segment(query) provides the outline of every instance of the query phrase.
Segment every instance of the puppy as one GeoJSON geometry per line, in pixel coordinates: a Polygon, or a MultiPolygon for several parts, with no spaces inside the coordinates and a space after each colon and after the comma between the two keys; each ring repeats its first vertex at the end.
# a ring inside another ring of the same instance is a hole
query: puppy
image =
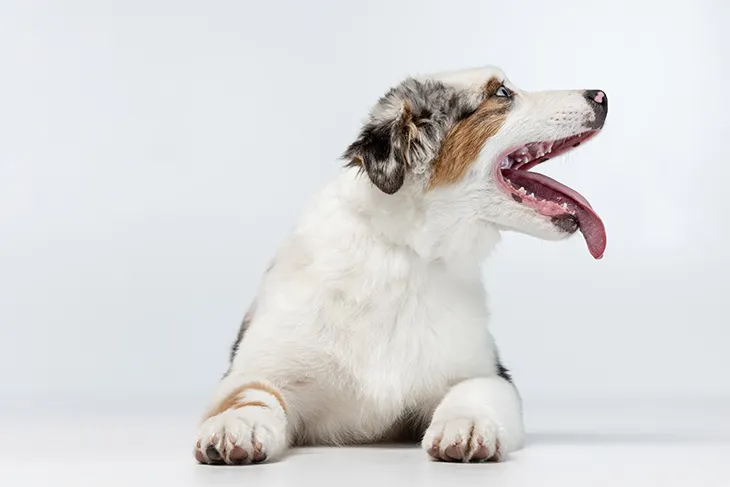
{"type": "Polygon", "coordinates": [[[355,141],[344,151],[345,169],[312,201],[295,230],[280,247],[245,318],[232,349],[230,367],[220,383],[199,428],[194,457],[206,464],[246,464],[278,459],[293,445],[340,445],[414,439],[434,459],[457,462],[498,461],[523,444],[524,432],[520,397],[488,331],[488,315],[480,266],[505,229],[556,241],[581,231],[592,256],[600,259],[606,246],[605,227],[586,199],[577,192],[530,169],[591,139],[602,129],[607,113],[607,95],[597,90],[528,92],[517,89],[498,68],[488,67],[404,80],[377,101],[355,141]]]}

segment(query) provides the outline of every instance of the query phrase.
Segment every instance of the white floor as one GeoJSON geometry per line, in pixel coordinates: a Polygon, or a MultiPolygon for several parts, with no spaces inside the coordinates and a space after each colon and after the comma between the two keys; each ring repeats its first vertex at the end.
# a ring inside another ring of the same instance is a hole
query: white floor
{"type": "Polygon", "coordinates": [[[639,435],[625,432],[593,433],[533,433],[526,448],[513,454],[505,463],[464,465],[432,462],[418,447],[297,448],[282,461],[274,464],[234,467],[197,466],[192,457],[190,423],[173,418],[140,418],[79,420],[79,419],[2,422],[0,449],[0,486],[72,486],[76,487],[153,486],[165,487],[247,485],[271,487],[310,484],[319,486],[344,485],[348,487],[390,485],[460,485],[565,487],[690,486],[713,487],[730,487],[730,440],[724,435],[697,437],[686,433],[639,435]]]}

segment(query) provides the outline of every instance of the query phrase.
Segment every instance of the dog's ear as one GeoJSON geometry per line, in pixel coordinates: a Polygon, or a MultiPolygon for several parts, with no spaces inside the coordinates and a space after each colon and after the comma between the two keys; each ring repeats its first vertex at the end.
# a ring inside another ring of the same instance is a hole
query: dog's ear
{"type": "Polygon", "coordinates": [[[377,120],[371,120],[364,126],[356,140],[348,147],[343,157],[349,160],[349,165],[361,167],[368,175],[372,182],[384,193],[393,194],[403,185],[408,164],[407,153],[410,139],[415,128],[411,118],[410,110],[403,107],[394,117],[377,120]]]}
{"type": "Polygon", "coordinates": [[[384,193],[392,194],[399,190],[404,183],[407,171],[424,173],[435,156],[445,131],[446,121],[442,115],[433,113],[432,100],[446,88],[440,84],[426,84],[410,79],[390,91],[380,99],[357,138],[344,153],[343,158],[347,160],[349,166],[359,167],[366,172],[373,183],[384,193]]]}

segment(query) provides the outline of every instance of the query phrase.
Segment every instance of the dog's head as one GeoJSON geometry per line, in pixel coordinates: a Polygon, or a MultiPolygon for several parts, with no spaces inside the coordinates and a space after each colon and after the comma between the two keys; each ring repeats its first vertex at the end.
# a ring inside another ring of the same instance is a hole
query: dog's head
{"type": "Polygon", "coordinates": [[[575,191],[550,178],[530,170],[539,164],[571,150],[595,136],[602,129],[607,113],[607,97],[603,91],[590,90],[526,92],[513,86],[500,69],[488,67],[419,78],[409,78],[383,96],[372,110],[356,141],[351,144],[344,155],[351,165],[360,167],[381,191],[391,195],[403,192],[406,185],[425,204],[440,205],[439,214],[449,213],[454,220],[466,224],[486,223],[504,229],[510,229],[548,239],[561,239],[581,229],[593,257],[601,258],[606,244],[605,228],[585,198],[575,191]]]}

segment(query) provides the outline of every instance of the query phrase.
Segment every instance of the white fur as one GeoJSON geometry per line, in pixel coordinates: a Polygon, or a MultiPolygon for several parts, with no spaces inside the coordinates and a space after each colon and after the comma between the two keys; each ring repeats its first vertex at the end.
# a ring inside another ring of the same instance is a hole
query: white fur
{"type": "MultiPolygon", "coordinates": [[[[263,444],[269,459],[281,456],[287,446],[295,443],[340,444],[385,440],[390,430],[407,415],[418,417],[428,426],[422,445],[428,450],[436,446],[442,454],[449,445],[459,445],[466,461],[472,453],[474,438],[483,437],[492,455],[505,454],[522,446],[524,436],[519,395],[513,385],[497,375],[495,345],[486,325],[489,321],[480,264],[499,240],[499,230],[514,229],[546,238],[565,237],[543,217],[515,202],[496,187],[489,173],[498,155],[508,148],[535,140],[564,137],[577,131],[589,108],[578,92],[518,93],[520,99],[497,135],[487,141],[477,162],[458,184],[425,191],[423,175],[409,173],[405,185],[394,195],[384,194],[355,169],[346,169],[313,200],[292,235],[283,243],[261,285],[252,322],[213,401],[217,402],[235,388],[250,381],[270,382],[282,393],[286,406],[286,415],[270,397],[271,410],[247,406],[212,417],[201,425],[198,440],[205,446],[213,436],[220,442],[232,430],[234,442],[250,450],[253,435],[263,444]]],[[[505,77],[496,67],[437,76],[445,82],[477,87],[493,76],[505,77]]]]}

